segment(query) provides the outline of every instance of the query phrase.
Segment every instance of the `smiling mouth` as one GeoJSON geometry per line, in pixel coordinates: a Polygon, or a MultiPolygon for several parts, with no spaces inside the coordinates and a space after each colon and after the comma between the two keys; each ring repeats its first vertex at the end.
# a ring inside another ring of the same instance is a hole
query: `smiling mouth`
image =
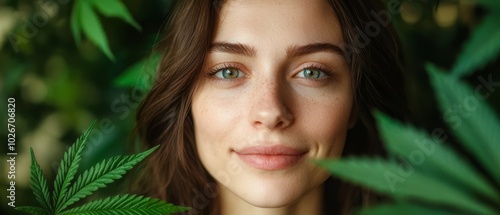
{"type": "Polygon", "coordinates": [[[243,162],[254,168],[264,170],[268,170],[270,171],[286,169],[296,165],[304,158],[307,153],[307,151],[294,148],[282,145],[277,145],[273,146],[255,146],[249,147],[234,151],[243,162]]]}

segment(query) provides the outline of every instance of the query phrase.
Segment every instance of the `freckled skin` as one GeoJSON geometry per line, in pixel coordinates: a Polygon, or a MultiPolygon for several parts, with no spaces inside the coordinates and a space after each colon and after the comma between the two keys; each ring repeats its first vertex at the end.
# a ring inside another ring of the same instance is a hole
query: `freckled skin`
{"type": "Polygon", "coordinates": [[[324,51],[317,52],[295,57],[287,56],[287,49],[292,46],[316,43],[343,44],[341,29],[333,12],[327,4],[319,0],[307,1],[297,0],[283,1],[278,4],[273,1],[261,0],[248,2],[235,0],[226,2],[221,10],[214,36],[213,42],[239,43],[253,48],[256,52],[255,56],[247,56],[219,51],[209,52],[192,100],[192,113],[194,121],[197,150],[203,165],[218,182],[223,211],[231,204],[235,207],[250,208],[276,208],[268,210],[284,210],[299,206],[311,199],[318,199],[321,192],[311,192],[321,186],[328,177],[327,173],[310,163],[307,159],[335,158],[341,155],[347,131],[354,121],[353,110],[353,97],[349,67],[342,55],[324,51]],[[306,159],[290,168],[269,171],[253,168],[239,158],[232,150],[255,145],[272,145],[279,144],[307,150],[306,159]],[[237,65],[242,77],[224,80],[215,75],[207,75],[212,69],[226,63],[237,65]],[[331,74],[325,78],[315,79],[304,78],[301,73],[305,66],[320,66],[328,69],[331,74]],[[233,171],[228,167],[229,163],[237,166],[238,171],[233,171]]]}

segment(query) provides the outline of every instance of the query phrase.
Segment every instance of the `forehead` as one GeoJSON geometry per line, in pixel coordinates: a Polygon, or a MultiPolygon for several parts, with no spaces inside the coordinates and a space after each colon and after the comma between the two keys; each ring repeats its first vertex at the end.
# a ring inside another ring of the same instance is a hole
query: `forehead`
{"type": "Polygon", "coordinates": [[[225,41],[247,43],[273,44],[280,43],[309,43],[318,42],[340,44],[343,42],[341,29],[335,14],[330,5],[324,0],[284,0],[280,1],[270,0],[227,0],[223,4],[217,21],[214,38],[215,42],[225,41]]]}

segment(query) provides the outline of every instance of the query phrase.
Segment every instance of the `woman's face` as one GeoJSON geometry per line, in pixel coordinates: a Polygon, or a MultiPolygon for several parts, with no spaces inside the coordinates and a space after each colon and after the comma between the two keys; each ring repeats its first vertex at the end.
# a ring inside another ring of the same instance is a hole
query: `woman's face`
{"type": "Polygon", "coordinates": [[[219,15],[211,47],[193,97],[192,110],[197,150],[203,165],[217,181],[220,188],[257,207],[279,207],[292,204],[310,191],[320,186],[329,175],[308,160],[339,157],[343,148],[347,130],[354,124],[353,107],[353,95],[349,67],[342,53],[343,40],[339,24],[330,6],[322,0],[306,1],[301,0],[275,1],[262,0],[254,1],[229,0],[224,3],[219,15]]]}

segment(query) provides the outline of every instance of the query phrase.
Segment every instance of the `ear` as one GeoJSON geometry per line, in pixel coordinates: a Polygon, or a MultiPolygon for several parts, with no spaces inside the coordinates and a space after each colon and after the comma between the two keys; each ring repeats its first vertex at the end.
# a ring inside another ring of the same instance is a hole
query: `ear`
{"type": "Polygon", "coordinates": [[[354,103],[352,107],[352,109],[349,118],[348,125],[348,129],[352,129],[356,124],[358,120],[359,116],[358,110],[359,111],[358,107],[356,103],[354,103]]]}

